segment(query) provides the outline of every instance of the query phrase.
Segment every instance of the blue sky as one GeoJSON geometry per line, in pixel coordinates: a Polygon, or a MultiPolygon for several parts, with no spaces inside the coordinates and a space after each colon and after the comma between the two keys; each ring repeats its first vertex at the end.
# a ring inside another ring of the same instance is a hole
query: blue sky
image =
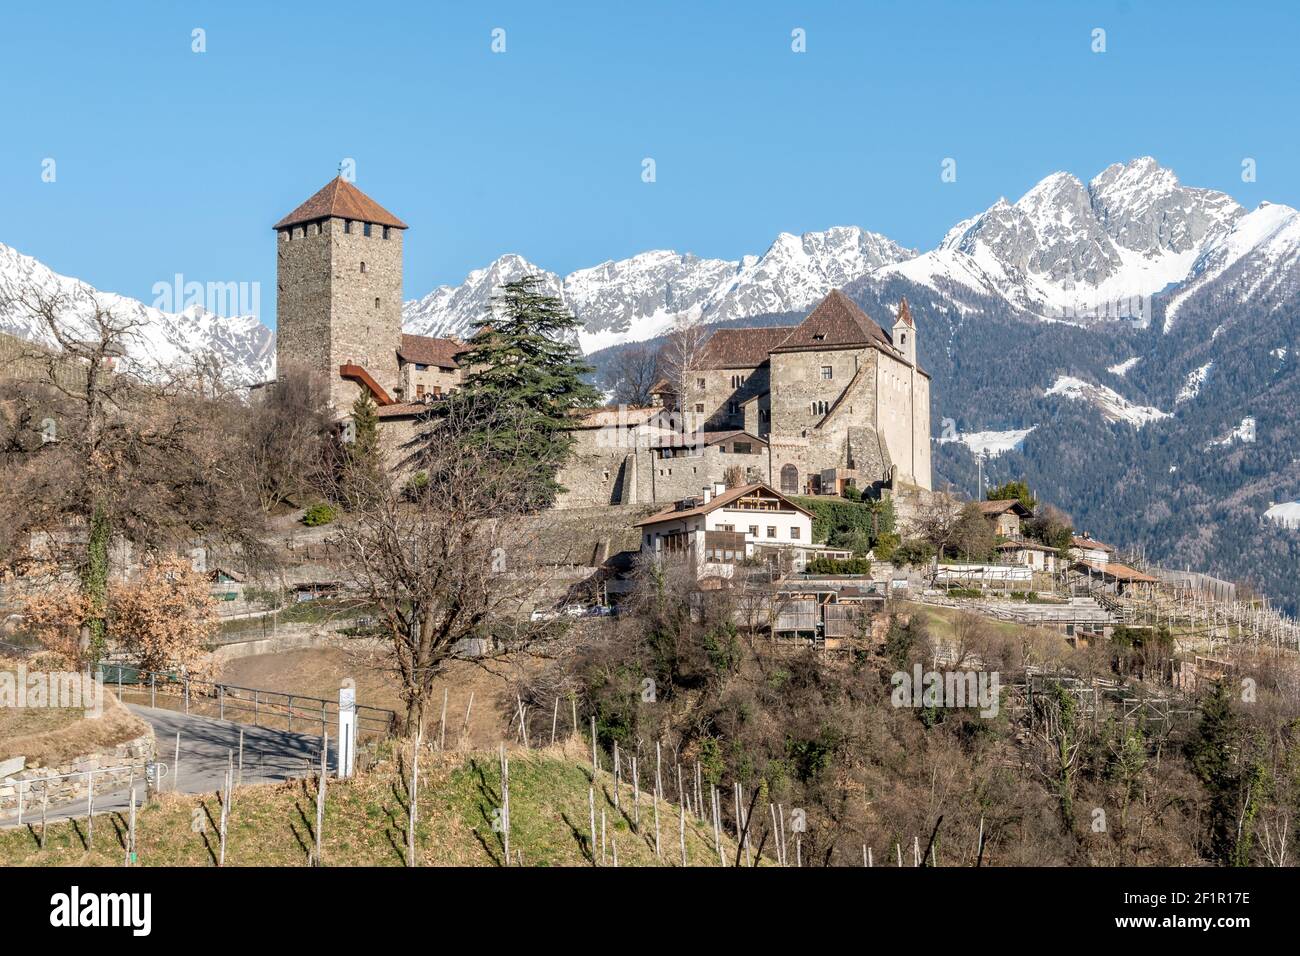
{"type": "Polygon", "coordinates": [[[933,246],[950,225],[1062,168],[1087,179],[1111,162],[1152,154],[1189,184],[1226,190],[1249,208],[1264,200],[1300,205],[1300,126],[1295,122],[1300,12],[1293,4],[804,2],[470,3],[61,2],[7,4],[0,41],[0,72],[7,103],[0,141],[0,241],[104,289],[151,301],[153,284],[181,272],[189,281],[261,282],[263,320],[274,323],[274,222],[330,179],[345,156],[356,160],[357,185],[410,224],[405,259],[406,295],[413,298],[511,251],[560,273],[659,247],[729,258],[762,253],[774,235],[855,223],[921,249],[933,246]],[[940,164],[957,160],[957,182],[941,183],[940,164]],[[193,29],[206,30],[207,52],[191,52],[193,29]],[[1106,53],[1091,52],[1093,29],[1106,30],[1106,53]],[[1240,179],[1245,157],[1257,162],[1257,182],[1240,179]],[[493,29],[505,29],[506,52],[491,52],[493,29]],[[806,53],[790,49],[795,28],[806,30],[806,53]],[[642,160],[655,160],[656,182],[642,182],[642,160]],[[55,182],[41,181],[46,158],[57,161],[55,182]]]}

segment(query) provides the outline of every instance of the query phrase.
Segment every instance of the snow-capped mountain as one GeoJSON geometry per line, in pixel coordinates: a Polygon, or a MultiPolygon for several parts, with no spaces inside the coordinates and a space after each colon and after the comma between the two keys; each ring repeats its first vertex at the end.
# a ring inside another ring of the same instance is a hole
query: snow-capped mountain
{"type": "Polygon", "coordinates": [[[893,274],[949,294],[962,288],[1004,299],[1017,308],[1044,317],[1086,323],[1098,318],[1148,319],[1144,299],[1187,277],[1202,252],[1228,234],[1244,210],[1227,194],[1181,186],[1172,172],[1148,157],[1108,167],[1086,185],[1069,173],[1055,173],[1042,180],[1014,204],[1002,198],[983,213],[954,226],[934,251],[877,272],[881,279],[893,274]]]}
{"type": "Polygon", "coordinates": [[[1060,376],[1045,392],[1045,396],[1058,396],[1074,401],[1084,402],[1095,408],[1105,420],[1113,422],[1125,422],[1140,428],[1150,422],[1171,417],[1170,414],[1152,406],[1137,405],[1106,386],[1090,383],[1071,376],[1060,376]]]}
{"type": "Polygon", "coordinates": [[[1173,326],[1180,309],[1211,284],[1215,284],[1219,295],[1226,295],[1237,301],[1281,298],[1300,289],[1300,213],[1287,205],[1262,203],[1257,209],[1238,218],[1230,231],[1206,246],[1191,268],[1189,277],[1171,297],[1165,312],[1164,330],[1168,332],[1173,326]]]}
{"type": "Polygon", "coordinates": [[[134,299],[94,289],[76,279],[57,274],[33,258],[0,243],[0,332],[54,347],[52,333],[30,307],[41,298],[51,301],[57,298],[64,306],[63,320],[74,330],[87,322],[96,304],[113,312],[115,321],[134,325],[127,337],[127,358],[146,374],[152,369],[192,361],[206,354],[217,357],[233,384],[252,384],[273,378],[275,359],[274,333],[254,316],[223,317],[196,304],[174,313],[147,306],[134,299]]]}
{"type": "Polygon", "coordinates": [[[485,269],[472,272],[460,287],[443,286],[421,299],[405,303],[403,324],[409,333],[464,336],[483,315],[500,284],[530,272],[540,274],[585,326],[581,341],[585,352],[624,342],[642,341],[665,332],[679,314],[709,323],[775,312],[806,310],[829,291],[883,266],[910,258],[916,254],[885,237],[856,227],[838,227],[797,236],[782,232],[761,257],[749,256],[737,261],[703,258],[660,249],[576,271],[562,278],[516,255],[503,256],[485,269]]]}

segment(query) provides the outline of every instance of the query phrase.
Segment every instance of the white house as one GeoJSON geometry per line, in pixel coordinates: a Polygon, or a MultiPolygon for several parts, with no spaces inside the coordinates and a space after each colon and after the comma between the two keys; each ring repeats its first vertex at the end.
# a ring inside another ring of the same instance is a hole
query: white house
{"type": "Polygon", "coordinates": [[[731,566],[755,555],[755,549],[777,548],[790,551],[792,563],[801,567],[812,549],[812,513],[762,482],[731,489],[719,483],[702,489],[701,495],[685,499],[636,523],[642,533],[642,554],[687,554],[694,560],[701,574],[714,573],[729,577],[731,566]]]}

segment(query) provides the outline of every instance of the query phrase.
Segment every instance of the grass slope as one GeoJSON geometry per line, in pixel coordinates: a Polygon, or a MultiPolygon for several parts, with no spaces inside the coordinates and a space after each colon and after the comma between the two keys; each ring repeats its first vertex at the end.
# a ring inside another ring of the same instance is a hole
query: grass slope
{"type": "MultiPolygon", "coordinates": [[[[576,745],[510,753],[511,857],[527,866],[591,866],[589,795],[591,774],[576,745]]],[[[496,754],[421,754],[416,833],[419,866],[491,866],[503,863],[501,835],[494,826],[500,804],[499,760],[496,754]]],[[[375,768],[350,780],[327,782],[323,856],[325,866],[403,866],[406,856],[408,745],[404,753],[388,750],[375,768]]],[[[316,789],[313,782],[299,780],[284,784],[237,788],[228,822],[227,866],[306,866],[315,841],[316,789]]],[[[137,826],[138,866],[215,866],[219,845],[220,799],[218,795],[165,795],[139,812],[137,826]]],[[[50,824],[44,851],[38,845],[40,825],[0,831],[0,866],[123,865],[126,834],[126,813],[96,817],[93,848],[85,848],[85,819],[50,824]]],[[[608,865],[612,865],[612,847],[616,842],[620,866],[655,866],[653,809],[644,788],[641,793],[640,834],[633,832],[633,789],[625,783],[620,796],[621,810],[614,808],[612,775],[601,771],[596,782],[596,860],[601,858],[600,819],[604,809],[608,865]]],[[[686,815],[687,865],[720,865],[711,827],[686,815]]],[[[659,802],[662,865],[681,865],[678,806],[659,802]]],[[[735,846],[723,837],[729,864],[734,858],[735,846]]]]}

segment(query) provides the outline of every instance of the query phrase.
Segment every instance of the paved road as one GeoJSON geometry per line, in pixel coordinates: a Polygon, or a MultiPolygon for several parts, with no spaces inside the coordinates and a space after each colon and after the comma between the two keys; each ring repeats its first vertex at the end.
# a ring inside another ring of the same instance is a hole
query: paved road
{"type": "MultiPolygon", "coordinates": [[[[129,710],[153,726],[157,741],[157,760],[167,767],[161,789],[170,791],[174,787],[176,733],[180,733],[180,759],[179,791],[186,793],[211,793],[223,788],[228,754],[233,753],[238,774],[239,735],[242,728],[244,736],[243,784],[279,782],[314,772],[319,767],[321,740],[319,736],[262,728],[247,724],[189,715],[172,710],[128,704],[129,710]]],[[[112,792],[95,793],[95,813],[119,811],[129,808],[130,787],[124,786],[112,792]]],[[[86,814],[86,801],[82,799],[71,804],[49,808],[47,818],[53,821],[86,814]]],[[[39,819],[40,807],[29,802],[23,820],[39,819]]],[[[16,814],[0,815],[0,827],[17,824],[16,814]]],[[[144,800],[145,782],[142,775],[137,784],[138,800],[144,800]]],[[[336,751],[331,741],[329,769],[334,771],[336,751]]]]}

